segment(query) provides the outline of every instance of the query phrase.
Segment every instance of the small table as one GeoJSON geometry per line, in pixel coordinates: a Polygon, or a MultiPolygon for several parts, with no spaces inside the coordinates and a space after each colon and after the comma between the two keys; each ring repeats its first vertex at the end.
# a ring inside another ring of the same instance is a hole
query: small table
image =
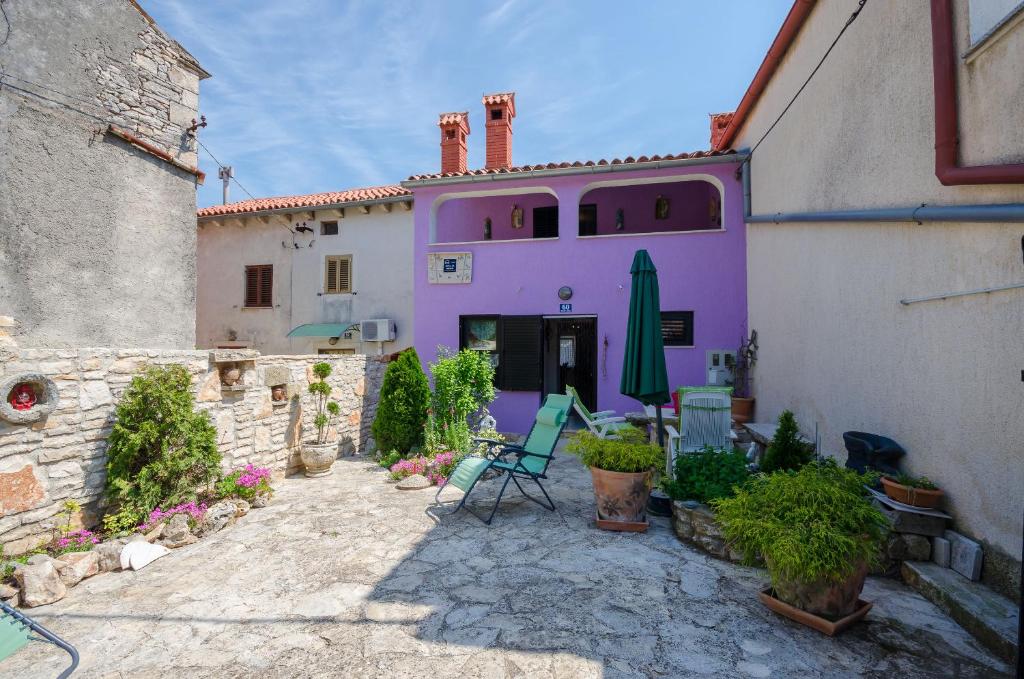
{"type": "MultiPolygon", "coordinates": [[[[657,415],[649,415],[645,412],[625,412],[624,417],[629,424],[640,429],[648,429],[651,443],[657,443],[657,430],[656,432],[657,419],[657,415]]],[[[675,420],[674,411],[670,418],[663,411],[662,422],[663,426],[675,420]]]]}

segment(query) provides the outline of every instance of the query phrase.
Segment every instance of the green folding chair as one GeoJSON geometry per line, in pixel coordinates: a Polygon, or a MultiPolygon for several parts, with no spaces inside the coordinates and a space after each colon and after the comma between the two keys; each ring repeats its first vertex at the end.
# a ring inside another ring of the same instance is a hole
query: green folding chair
{"type": "Polygon", "coordinates": [[[79,654],[74,647],[30,618],[5,603],[0,602],[0,662],[13,654],[30,641],[44,641],[55,645],[70,653],[72,664],[59,675],[57,679],[65,679],[71,675],[79,664],[79,654]],[[38,637],[32,635],[33,631],[38,637]]]}
{"type": "Polygon", "coordinates": [[[547,478],[546,471],[553,457],[553,451],[566,424],[572,403],[572,397],[558,394],[549,394],[537,415],[525,442],[521,446],[487,439],[478,438],[473,441],[488,445],[484,457],[467,457],[456,466],[445,485],[441,486],[435,496],[435,504],[439,504],[439,496],[444,489],[452,486],[464,491],[462,499],[451,513],[455,513],[464,508],[486,524],[490,524],[510,481],[514,483],[524,496],[552,512],[556,508],[540,481],[547,478]],[[493,470],[506,477],[489,516],[485,519],[467,506],[466,502],[477,483],[487,470],[493,470]],[[542,491],[547,504],[526,492],[520,483],[520,479],[534,482],[542,491]]]}

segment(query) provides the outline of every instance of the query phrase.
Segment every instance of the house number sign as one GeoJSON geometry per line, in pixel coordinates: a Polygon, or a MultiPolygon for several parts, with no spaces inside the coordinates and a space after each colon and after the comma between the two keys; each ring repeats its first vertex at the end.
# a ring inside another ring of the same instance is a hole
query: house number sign
{"type": "Polygon", "coordinates": [[[463,252],[461,253],[428,253],[428,282],[432,284],[467,284],[472,282],[472,253],[463,252]]]}
{"type": "Polygon", "coordinates": [[[561,303],[559,306],[559,313],[570,313],[573,311],[573,307],[572,303],[561,303]]]}

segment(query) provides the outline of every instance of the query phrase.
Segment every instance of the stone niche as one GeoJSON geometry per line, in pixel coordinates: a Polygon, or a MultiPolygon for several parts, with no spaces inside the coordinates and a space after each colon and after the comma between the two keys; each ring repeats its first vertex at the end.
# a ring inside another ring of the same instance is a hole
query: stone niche
{"type": "Polygon", "coordinates": [[[220,379],[222,394],[231,395],[240,395],[256,383],[256,358],[260,355],[254,350],[217,350],[210,353],[220,379]]]}
{"type": "Polygon", "coordinates": [[[0,418],[14,424],[28,424],[42,420],[52,413],[59,403],[58,392],[55,382],[41,373],[24,373],[11,376],[0,382],[0,418]]]}
{"type": "Polygon", "coordinates": [[[288,404],[295,390],[290,383],[290,371],[287,366],[269,366],[264,369],[264,376],[263,383],[270,392],[271,404],[276,407],[283,406],[288,404]]]}

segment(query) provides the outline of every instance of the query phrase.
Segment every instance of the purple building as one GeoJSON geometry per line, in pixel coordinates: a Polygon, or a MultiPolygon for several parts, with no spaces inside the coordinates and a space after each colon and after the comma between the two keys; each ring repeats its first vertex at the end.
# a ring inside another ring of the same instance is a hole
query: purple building
{"type": "Polygon", "coordinates": [[[466,170],[466,138],[470,131],[466,112],[441,115],[442,173],[414,176],[402,184],[414,192],[414,344],[425,364],[435,358],[438,345],[490,351],[497,366],[499,395],[491,409],[502,431],[527,431],[544,394],[574,386],[591,409],[638,410],[640,404],[618,393],[630,293],[630,266],[636,249],[647,249],[658,268],[669,380],[672,386],[707,384],[710,365],[726,351],[734,351],[746,332],[745,230],[737,162],[731,153],[712,152],[517,167],[511,163],[514,93],[485,96],[487,168],[466,170]]]}

